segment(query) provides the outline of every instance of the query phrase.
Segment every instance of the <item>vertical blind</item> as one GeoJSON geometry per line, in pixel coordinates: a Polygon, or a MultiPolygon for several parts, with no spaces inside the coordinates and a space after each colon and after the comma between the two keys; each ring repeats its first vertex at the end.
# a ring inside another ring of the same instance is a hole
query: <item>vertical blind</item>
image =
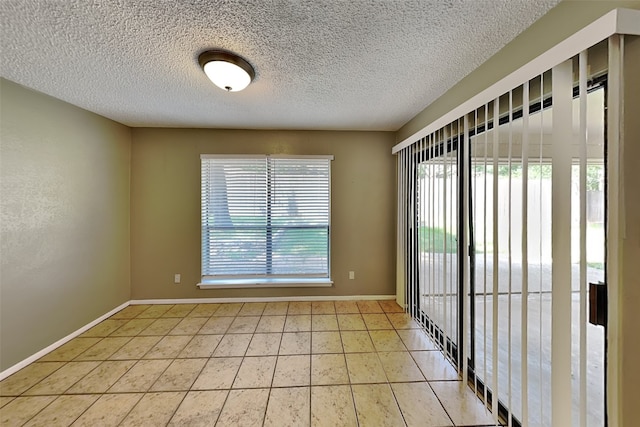
{"type": "MultiPolygon", "coordinates": [[[[605,104],[606,68],[601,68],[598,75],[588,75],[588,50],[529,80],[398,151],[398,268],[408,310],[420,322],[485,402],[496,423],[506,421],[508,425],[604,425],[604,328],[587,323],[587,283],[604,281],[605,240],[604,225],[605,104]]],[[[594,64],[606,57],[606,44],[594,47],[594,64]]]]}
{"type": "Polygon", "coordinates": [[[201,155],[202,275],[204,279],[237,278],[262,278],[329,277],[330,219],[330,156],[201,155]]]}

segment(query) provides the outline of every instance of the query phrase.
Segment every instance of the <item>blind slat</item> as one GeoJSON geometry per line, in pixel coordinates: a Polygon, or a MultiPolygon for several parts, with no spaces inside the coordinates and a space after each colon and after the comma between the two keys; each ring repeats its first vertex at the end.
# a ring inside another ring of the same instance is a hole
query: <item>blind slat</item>
{"type": "Polygon", "coordinates": [[[319,156],[287,158],[268,156],[212,156],[202,155],[201,160],[202,192],[202,275],[209,277],[295,277],[300,276],[329,277],[330,207],[330,156],[319,156]]]}

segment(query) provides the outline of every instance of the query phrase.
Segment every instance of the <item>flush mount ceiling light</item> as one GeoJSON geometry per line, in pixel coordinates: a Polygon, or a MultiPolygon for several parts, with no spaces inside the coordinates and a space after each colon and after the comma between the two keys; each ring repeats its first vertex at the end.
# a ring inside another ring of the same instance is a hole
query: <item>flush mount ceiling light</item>
{"type": "Polygon", "coordinates": [[[211,50],[203,52],[199,56],[199,63],[210,80],[217,86],[224,90],[233,92],[242,90],[248,86],[255,76],[255,72],[252,66],[244,59],[230,52],[219,50],[211,50]]]}

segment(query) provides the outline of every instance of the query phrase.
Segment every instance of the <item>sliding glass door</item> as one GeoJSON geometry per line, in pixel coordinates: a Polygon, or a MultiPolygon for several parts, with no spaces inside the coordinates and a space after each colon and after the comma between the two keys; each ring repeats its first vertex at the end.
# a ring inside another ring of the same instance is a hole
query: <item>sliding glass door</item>
{"type": "MultiPolygon", "coordinates": [[[[588,52],[583,52],[420,139],[399,153],[399,236],[402,250],[398,253],[408,309],[430,334],[491,411],[497,422],[531,426],[569,425],[598,426],[605,424],[605,328],[589,323],[589,283],[605,283],[606,221],[605,178],[606,150],[605,131],[606,67],[600,73],[587,76],[588,52]]],[[[594,70],[606,55],[606,44],[592,48],[594,70]]]]}

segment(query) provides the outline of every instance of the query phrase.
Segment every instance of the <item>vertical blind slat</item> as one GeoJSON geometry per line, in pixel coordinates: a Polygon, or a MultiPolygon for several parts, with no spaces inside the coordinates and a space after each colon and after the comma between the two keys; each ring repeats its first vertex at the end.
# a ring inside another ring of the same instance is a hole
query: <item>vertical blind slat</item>
{"type": "Polygon", "coordinates": [[[580,293],[579,300],[579,317],[580,321],[579,342],[580,365],[579,370],[579,399],[580,403],[579,422],[581,427],[586,427],[587,423],[587,318],[587,236],[586,232],[587,224],[587,193],[586,189],[587,173],[587,52],[583,51],[579,55],[579,158],[580,175],[579,180],[580,205],[579,244],[580,249],[579,272],[580,293]]]}
{"type": "Polygon", "coordinates": [[[553,124],[552,135],[552,237],[552,309],[552,364],[552,425],[572,425],[571,402],[572,391],[571,386],[571,212],[571,153],[572,127],[565,124],[572,123],[572,62],[568,60],[554,67],[552,71],[553,124]]]}
{"type": "Polygon", "coordinates": [[[528,408],[528,388],[529,384],[528,369],[528,304],[529,290],[528,281],[529,277],[528,240],[528,216],[529,178],[528,176],[529,168],[529,83],[528,81],[523,84],[523,95],[522,102],[523,108],[522,151],[521,155],[522,163],[522,212],[521,245],[522,259],[521,264],[522,268],[521,299],[521,347],[520,351],[521,357],[521,383],[522,421],[525,426],[529,425],[528,408]]]}
{"type": "Polygon", "coordinates": [[[498,308],[499,276],[497,273],[499,263],[498,214],[498,201],[499,197],[498,186],[499,152],[499,134],[498,130],[500,113],[499,108],[499,98],[494,99],[493,118],[493,190],[492,223],[493,237],[492,248],[493,260],[492,264],[493,272],[492,311],[493,316],[492,323],[492,374],[493,372],[492,385],[493,396],[492,403],[492,412],[494,417],[494,421],[498,424],[498,398],[499,394],[498,369],[498,308]]]}

